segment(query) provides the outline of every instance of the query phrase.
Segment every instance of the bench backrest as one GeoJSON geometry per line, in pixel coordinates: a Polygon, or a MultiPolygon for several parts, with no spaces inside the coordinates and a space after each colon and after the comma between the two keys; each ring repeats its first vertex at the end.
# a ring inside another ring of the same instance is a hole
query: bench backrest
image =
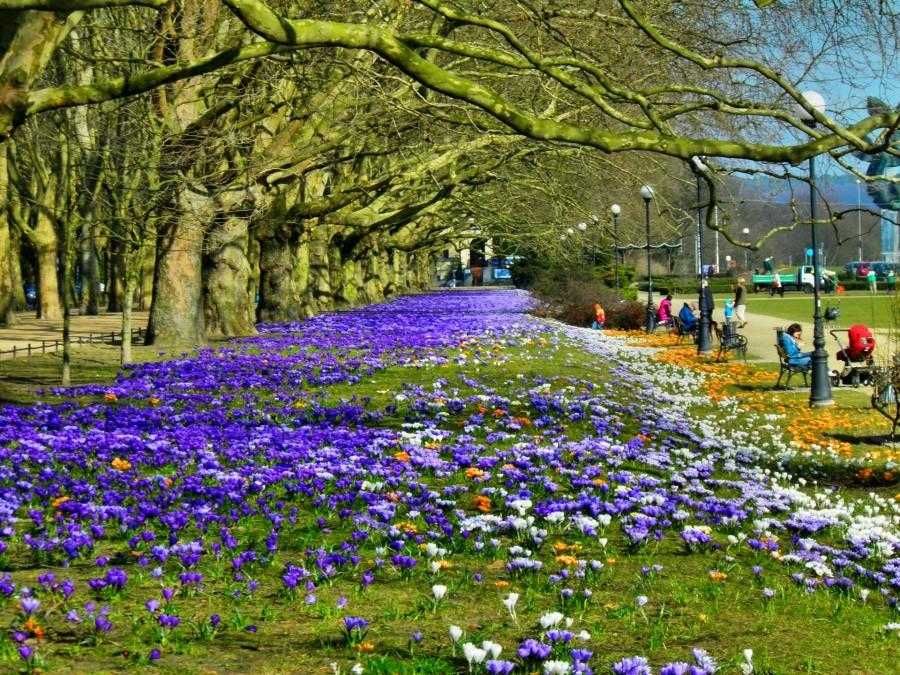
{"type": "Polygon", "coordinates": [[[779,341],[775,345],[779,358],[782,364],[788,364],[788,356],[783,346],[779,341]]]}

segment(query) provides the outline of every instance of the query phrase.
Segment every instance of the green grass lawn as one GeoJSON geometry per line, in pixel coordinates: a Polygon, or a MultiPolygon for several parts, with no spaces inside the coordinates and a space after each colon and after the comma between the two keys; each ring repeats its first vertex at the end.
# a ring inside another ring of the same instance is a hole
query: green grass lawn
{"type": "MultiPolygon", "coordinates": [[[[846,326],[857,323],[862,323],[874,328],[886,329],[891,327],[894,314],[900,307],[896,298],[890,295],[880,295],[873,297],[869,295],[823,295],[823,307],[834,306],[840,309],[839,325],[846,326]]],[[[749,294],[747,308],[749,312],[763,314],[788,320],[808,316],[812,308],[812,299],[810,295],[793,293],[782,298],[759,294],[749,294]]]]}

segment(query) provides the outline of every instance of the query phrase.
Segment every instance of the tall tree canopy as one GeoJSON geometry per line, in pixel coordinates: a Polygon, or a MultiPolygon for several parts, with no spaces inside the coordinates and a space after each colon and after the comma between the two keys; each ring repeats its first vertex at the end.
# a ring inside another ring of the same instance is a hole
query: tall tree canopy
{"type": "MultiPolygon", "coordinates": [[[[102,283],[111,308],[129,311],[134,300],[151,305],[150,339],[159,344],[196,344],[210,338],[252,333],[256,319],[286,320],[428,284],[434,251],[478,231],[551,249],[561,245],[552,228],[593,214],[647,179],[672,186],[661,201],[660,237],[679,226],[678,209],[694,207],[680,195],[691,174],[686,164],[694,155],[721,158],[712,168],[740,171],[752,162],[770,166],[827,154],[852,169],[852,157],[899,153],[894,144],[900,112],[890,106],[817,108],[802,95],[806,87],[852,69],[858,81],[896,74],[897,17],[884,2],[816,0],[792,3],[594,1],[302,3],[254,0],[0,0],[0,313],[8,317],[20,302],[21,250],[35,261],[42,315],[57,316],[78,270],[86,311],[96,311],[102,283]]],[[[608,227],[591,236],[609,240],[608,227]]]]}

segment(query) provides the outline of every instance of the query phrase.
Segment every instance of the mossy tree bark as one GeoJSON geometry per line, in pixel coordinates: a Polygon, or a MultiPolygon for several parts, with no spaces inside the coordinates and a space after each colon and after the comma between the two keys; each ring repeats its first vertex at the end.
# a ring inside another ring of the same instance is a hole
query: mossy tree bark
{"type": "Polygon", "coordinates": [[[206,334],[208,338],[220,338],[251,335],[256,333],[254,322],[254,298],[251,294],[252,272],[248,258],[249,238],[249,223],[247,214],[238,212],[230,214],[220,214],[206,235],[203,276],[204,280],[204,303],[206,334]]]}
{"type": "Polygon", "coordinates": [[[303,318],[308,315],[304,294],[307,289],[301,274],[304,267],[304,257],[308,258],[308,249],[286,233],[279,236],[271,236],[259,240],[259,302],[257,308],[257,317],[260,322],[289,322],[303,318]]]}
{"type": "Polygon", "coordinates": [[[202,226],[195,220],[173,213],[168,221],[158,225],[156,245],[156,260],[150,316],[147,333],[147,344],[169,347],[187,347],[203,344],[206,339],[204,323],[203,299],[202,256],[204,236],[202,226]]]}
{"type": "Polygon", "coordinates": [[[16,321],[15,308],[15,280],[13,272],[13,265],[18,263],[17,258],[18,252],[14,250],[14,245],[8,215],[8,204],[9,184],[7,172],[6,144],[0,141],[0,322],[7,326],[14,325],[16,321]]]}

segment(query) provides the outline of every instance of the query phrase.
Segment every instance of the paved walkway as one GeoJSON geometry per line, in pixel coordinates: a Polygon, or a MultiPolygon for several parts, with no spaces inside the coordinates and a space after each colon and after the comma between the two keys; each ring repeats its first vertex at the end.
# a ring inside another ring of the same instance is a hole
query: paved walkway
{"type": "MultiPolygon", "coordinates": [[[[0,350],[9,350],[14,346],[18,348],[26,348],[29,343],[39,349],[42,340],[62,340],[62,321],[48,321],[35,318],[32,312],[18,314],[18,324],[10,328],[0,328],[0,350]]],[[[102,313],[96,316],[86,316],[76,315],[71,317],[71,330],[74,337],[92,334],[116,332],[121,331],[121,313],[102,313]]],[[[149,312],[133,312],[133,329],[146,328],[149,312]]],[[[7,354],[3,358],[10,358],[7,354]]]]}

